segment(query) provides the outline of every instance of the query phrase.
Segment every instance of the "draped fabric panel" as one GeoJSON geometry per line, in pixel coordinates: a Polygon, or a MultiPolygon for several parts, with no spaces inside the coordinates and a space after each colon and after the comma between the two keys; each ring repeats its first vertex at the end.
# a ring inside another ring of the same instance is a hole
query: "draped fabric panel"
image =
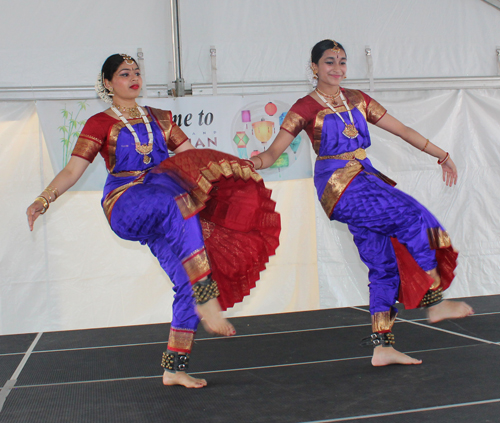
{"type": "MultiPolygon", "coordinates": [[[[34,231],[30,232],[26,222],[25,209],[51,180],[54,174],[34,103],[30,102],[0,102],[0,181],[3,204],[0,232],[3,241],[0,247],[0,330],[1,334],[163,322],[170,320],[172,295],[170,282],[146,247],[119,239],[109,228],[100,206],[101,193],[97,191],[71,191],[59,198],[37,222],[34,231]]],[[[459,170],[458,185],[450,189],[443,184],[436,160],[372,125],[372,145],[367,152],[375,167],[399,183],[398,187],[413,196],[430,209],[447,229],[455,246],[460,251],[456,282],[447,294],[454,297],[494,294],[500,294],[500,284],[497,275],[500,264],[500,196],[496,189],[500,176],[500,155],[499,138],[500,94],[497,90],[465,90],[455,91],[372,93],[373,97],[387,108],[390,114],[417,130],[450,153],[459,170]]],[[[367,270],[360,260],[349,233],[344,225],[328,221],[316,197],[311,178],[268,182],[282,217],[281,244],[251,295],[228,312],[229,316],[251,315],[366,304],[368,300],[367,270]]]]}

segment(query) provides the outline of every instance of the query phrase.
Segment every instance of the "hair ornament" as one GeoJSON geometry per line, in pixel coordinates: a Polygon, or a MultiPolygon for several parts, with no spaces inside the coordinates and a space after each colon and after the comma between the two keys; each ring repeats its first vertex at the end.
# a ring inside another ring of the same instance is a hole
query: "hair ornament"
{"type": "Polygon", "coordinates": [[[123,59],[127,65],[133,65],[135,63],[134,59],[130,56],[126,54],[120,54],[123,58],[123,59]]]}
{"type": "Polygon", "coordinates": [[[341,52],[341,50],[338,44],[335,40],[329,40],[332,41],[334,45],[333,45],[332,49],[331,49],[333,53],[337,54],[341,52]]]}
{"type": "Polygon", "coordinates": [[[104,85],[103,80],[103,73],[99,72],[95,86],[95,90],[100,98],[105,102],[111,105],[113,101],[110,95],[110,93],[104,85]]]}
{"type": "Polygon", "coordinates": [[[316,88],[318,82],[317,75],[314,71],[312,65],[313,67],[313,63],[309,61],[306,66],[306,75],[307,79],[314,89],[315,88],[316,88]]]}

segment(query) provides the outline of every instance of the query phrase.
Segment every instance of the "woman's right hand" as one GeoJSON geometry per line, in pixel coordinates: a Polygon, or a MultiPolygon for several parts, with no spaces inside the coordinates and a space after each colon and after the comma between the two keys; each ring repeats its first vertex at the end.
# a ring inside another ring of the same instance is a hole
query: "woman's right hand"
{"type": "Polygon", "coordinates": [[[34,223],[39,216],[44,213],[44,203],[40,200],[35,200],[28,208],[26,212],[30,229],[30,231],[33,231],[33,227],[34,223]]]}

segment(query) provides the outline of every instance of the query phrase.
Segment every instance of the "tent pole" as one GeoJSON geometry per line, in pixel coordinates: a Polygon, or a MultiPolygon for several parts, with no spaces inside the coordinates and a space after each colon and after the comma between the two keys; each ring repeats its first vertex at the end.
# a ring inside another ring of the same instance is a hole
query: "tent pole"
{"type": "Polygon", "coordinates": [[[497,8],[500,9],[500,0],[484,0],[484,1],[497,8]]]}
{"type": "Polygon", "coordinates": [[[183,97],[185,94],[184,78],[183,80],[182,76],[180,31],[179,4],[179,0],[171,0],[172,33],[173,51],[174,60],[175,92],[174,96],[179,97],[183,97]]]}

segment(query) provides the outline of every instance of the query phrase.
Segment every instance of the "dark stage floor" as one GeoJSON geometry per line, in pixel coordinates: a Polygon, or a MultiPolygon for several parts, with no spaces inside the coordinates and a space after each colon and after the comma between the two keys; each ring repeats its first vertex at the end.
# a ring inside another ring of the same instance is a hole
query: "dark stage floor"
{"type": "Polygon", "coordinates": [[[394,329],[398,349],[424,361],[421,366],[394,366],[375,368],[370,365],[371,348],[358,347],[360,339],[370,334],[370,318],[365,306],[231,319],[239,334],[232,338],[214,338],[199,330],[189,372],[208,380],[209,387],[189,390],[181,387],[162,387],[160,361],[170,326],[165,324],[6,336],[0,337],[0,414],[1,423],[66,422],[70,423],[151,422],[274,422],[365,422],[369,423],[418,422],[500,422],[500,296],[486,296],[467,299],[477,315],[458,321],[448,321],[428,326],[421,311],[401,311],[394,329]]]}

